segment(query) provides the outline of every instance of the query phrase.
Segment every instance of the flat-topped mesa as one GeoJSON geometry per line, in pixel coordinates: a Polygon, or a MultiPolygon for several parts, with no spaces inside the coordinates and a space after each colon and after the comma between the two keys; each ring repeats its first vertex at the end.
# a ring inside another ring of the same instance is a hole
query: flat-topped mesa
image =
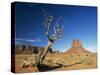
{"type": "Polygon", "coordinates": [[[87,49],[86,51],[84,47],[83,49],[82,43],[78,40],[72,40],[72,44],[70,49],[67,49],[69,50],[65,52],[88,52],[87,49]]]}
{"type": "Polygon", "coordinates": [[[71,48],[76,49],[83,48],[83,47],[80,41],[78,40],[74,40],[73,39],[71,48]]]}

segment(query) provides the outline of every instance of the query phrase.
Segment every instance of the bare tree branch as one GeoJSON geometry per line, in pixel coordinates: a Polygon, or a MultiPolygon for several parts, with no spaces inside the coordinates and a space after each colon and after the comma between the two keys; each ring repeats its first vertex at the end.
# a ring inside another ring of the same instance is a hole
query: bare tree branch
{"type": "Polygon", "coordinates": [[[43,11],[45,15],[44,14],[45,18],[44,22],[45,30],[46,28],[45,34],[48,39],[48,44],[45,46],[43,51],[41,52],[39,52],[38,59],[37,57],[38,61],[37,65],[39,65],[37,66],[41,65],[48,52],[48,50],[52,45],[56,39],[60,40],[62,37],[64,32],[64,28],[63,25],[62,27],[60,23],[61,17],[58,17],[57,20],[56,25],[54,27],[54,32],[51,37],[49,34],[50,34],[49,31],[50,33],[50,28],[52,20],[53,20],[53,16],[47,14],[49,13],[45,11],[43,11]]]}
{"type": "Polygon", "coordinates": [[[52,39],[56,40],[55,39],[61,40],[60,39],[62,38],[64,31],[64,26],[61,27],[60,23],[59,25],[59,21],[61,20],[61,17],[58,17],[56,25],[54,27],[54,34],[52,35],[52,39]]]}

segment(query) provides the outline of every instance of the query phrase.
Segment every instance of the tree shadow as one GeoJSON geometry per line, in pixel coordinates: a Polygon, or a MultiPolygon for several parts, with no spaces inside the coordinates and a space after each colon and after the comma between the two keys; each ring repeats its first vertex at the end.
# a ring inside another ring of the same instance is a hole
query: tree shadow
{"type": "Polygon", "coordinates": [[[63,66],[59,64],[60,65],[55,66],[51,66],[44,64],[40,65],[42,66],[38,66],[38,70],[41,72],[53,70],[59,68],[63,66]]]}
{"type": "Polygon", "coordinates": [[[48,71],[56,69],[63,67],[68,67],[73,66],[77,64],[81,64],[83,62],[79,62],[69,65],[64,65],[57,63],[56,62],[57,66],[48,66],[50,65],[43,64],[39,66],[38,65],[38,70],[41,72],[48,71]]]}
{"type": "Polygon", "coordinates": [[[77,62],[75,63],[70,65],[66,65],[63,67],[68,67],[73,66],[77,64],[81,64],[83,62],[77,62]]]}

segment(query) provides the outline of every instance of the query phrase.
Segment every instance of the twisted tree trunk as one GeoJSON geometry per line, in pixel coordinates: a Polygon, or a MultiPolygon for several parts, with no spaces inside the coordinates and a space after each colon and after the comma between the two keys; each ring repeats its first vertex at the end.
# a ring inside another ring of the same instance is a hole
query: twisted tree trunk
{"type": "Polygon", "coordinates": [[[53,43],[49,41],[48,42],[47,46],[45,46],[43,51],[39,51],[37,62],[37,66],[40,66],[45,58],[48,52],[48,50],[52,45],[53,43]]]}

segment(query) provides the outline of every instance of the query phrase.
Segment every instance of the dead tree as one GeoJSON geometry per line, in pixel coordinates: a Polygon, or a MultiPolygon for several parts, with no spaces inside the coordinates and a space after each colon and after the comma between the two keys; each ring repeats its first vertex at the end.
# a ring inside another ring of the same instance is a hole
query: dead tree
{"type": "Polygon", "coordinates": [[[58,40],[62,39],[62,38],[64,31],[64,27],[60,25],[60,23],[61,17],[59,17],[58,16],[57,21],[54,27],[54,32],[50,37],[50,29],[51,23],[53,20],[53,16],[45,14],[47,15],[45,15],[46,17],[44,22],[45,30],[46,28],[45,36],[46,36],[48,40],[48,44],[44,47],[44,50],[40,50],[38,55],[37,62],[36,66],[39,67],[37,66],[41,66],[42,63],[48,52],[48,50],[52,45],[54,42],[54,41],[58,39],[58,40]]]}
{"type": "MultiPolygon", "coordinates": [[[[48,44],[44,47],[45,48],[41,50],[40,48],[38,55],[37,53],[37,56],[34,56],[34,61],[36,62],[31,64],[36,68],[39,68],[37,67],[41,66],[42,63],[46,56],[48,52],[48,50],[52,45],[54,42],[54,41],[58,39],[58,40],[62,39],[62,38],[64,31],[64,27],[60,25],[60,23],[61,17],[59,17],[57,18],[57,22],[55,24],[54,28],[54,32],[50,37],[50,29],[51,23],[53,19],[54,18],[50,15],[45,14],[47,15],[45,15],[46,17],[44,22],[45,30],[46,28],[45,35],[46,36],[48,40],[48,44]]],[[[25,63],[21,65],[24,66],[28,66],[32,63],[28,64],[26,63],[28,62],[23,62],[25,63]]]]}

